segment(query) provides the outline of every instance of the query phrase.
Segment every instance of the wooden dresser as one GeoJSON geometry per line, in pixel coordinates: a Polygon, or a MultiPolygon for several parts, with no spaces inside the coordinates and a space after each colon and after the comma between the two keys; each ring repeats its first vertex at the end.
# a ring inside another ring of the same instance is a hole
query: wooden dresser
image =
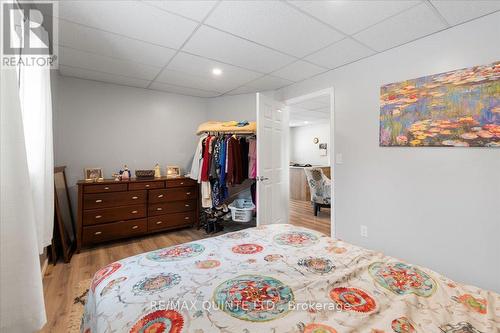
{"type": "Polygon", "coordinates": [[[198,225],[199,221],[199,211],[198,188],[196,181],[186,178],[168,179],[164,177],[155,179],[132,179],[128,181],[121,181],[107,180],[92,183],[83,181],[78,181],[77,252],[82,247],[116,239],[131,237],[167,230],[198,225]]]}

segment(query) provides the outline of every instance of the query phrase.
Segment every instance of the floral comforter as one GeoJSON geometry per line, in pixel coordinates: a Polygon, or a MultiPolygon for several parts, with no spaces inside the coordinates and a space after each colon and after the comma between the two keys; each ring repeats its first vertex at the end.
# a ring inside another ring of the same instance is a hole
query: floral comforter
{"type": "Polygon", "coordinates": [[[89,295],[82,321],[82,333],[117,332],[187,332],[204,333],[208,332],[261,333],[271,332],[318,333],[366,332],[371,333],[473,333],[500,332],[500,295],[474,287],[461,285],[430,270],[405,263],[383,255],[333,239],[313,231],[288,225],[270,225],[246,230],[175,246],[131,257],[109,264],[96,273],[90,287],[89,295]]]}

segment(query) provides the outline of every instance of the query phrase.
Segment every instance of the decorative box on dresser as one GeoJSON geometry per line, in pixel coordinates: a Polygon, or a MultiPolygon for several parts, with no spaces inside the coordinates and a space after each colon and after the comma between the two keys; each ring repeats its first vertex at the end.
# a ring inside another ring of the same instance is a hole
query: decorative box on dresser
{"type": "Polygon", "coordinates": [[[78,190],[77,250],[84,246],[94,245],[103,242],[123,238],[133,237],[161,231],[193,226],[199,224],[198,184],[194,180],[187,178],[168,179],[164,177],[152,179],[132,179],[128,181],[122,181],[106,180],[98,182],[78,181],[78,190]]]}

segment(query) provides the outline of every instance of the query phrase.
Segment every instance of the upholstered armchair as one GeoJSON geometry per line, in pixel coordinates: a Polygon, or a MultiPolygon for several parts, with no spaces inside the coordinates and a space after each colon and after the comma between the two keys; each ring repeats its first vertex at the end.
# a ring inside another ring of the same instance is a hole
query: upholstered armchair
{"type": "Polygon", "coordinates": [[[313,204],[314,208],[314,215],[317,216],[319,211],[320,211],[321,207],[325,207],[330,208],[331,202],[331,181],[323,172],[322,168],[306,168],[304,169],[306,176],[308,185],[309,185],[311,196],[311,200],[313,204]]]}

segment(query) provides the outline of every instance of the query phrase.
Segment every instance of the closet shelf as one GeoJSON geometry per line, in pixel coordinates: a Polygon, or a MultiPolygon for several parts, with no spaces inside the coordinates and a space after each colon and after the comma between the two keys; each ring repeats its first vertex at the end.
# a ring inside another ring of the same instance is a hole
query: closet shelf
{"type": "Polygon", "coordinates": [[[237,127],[239,126],[228,126],[228,122],[214,121],[210,121],[203,123],[198,127],[197,134],[198,135],[209,132],[227,133],[236,134],[256,134],[256,122],[249,122],[249,124],[245,126],[237,127]]]}

